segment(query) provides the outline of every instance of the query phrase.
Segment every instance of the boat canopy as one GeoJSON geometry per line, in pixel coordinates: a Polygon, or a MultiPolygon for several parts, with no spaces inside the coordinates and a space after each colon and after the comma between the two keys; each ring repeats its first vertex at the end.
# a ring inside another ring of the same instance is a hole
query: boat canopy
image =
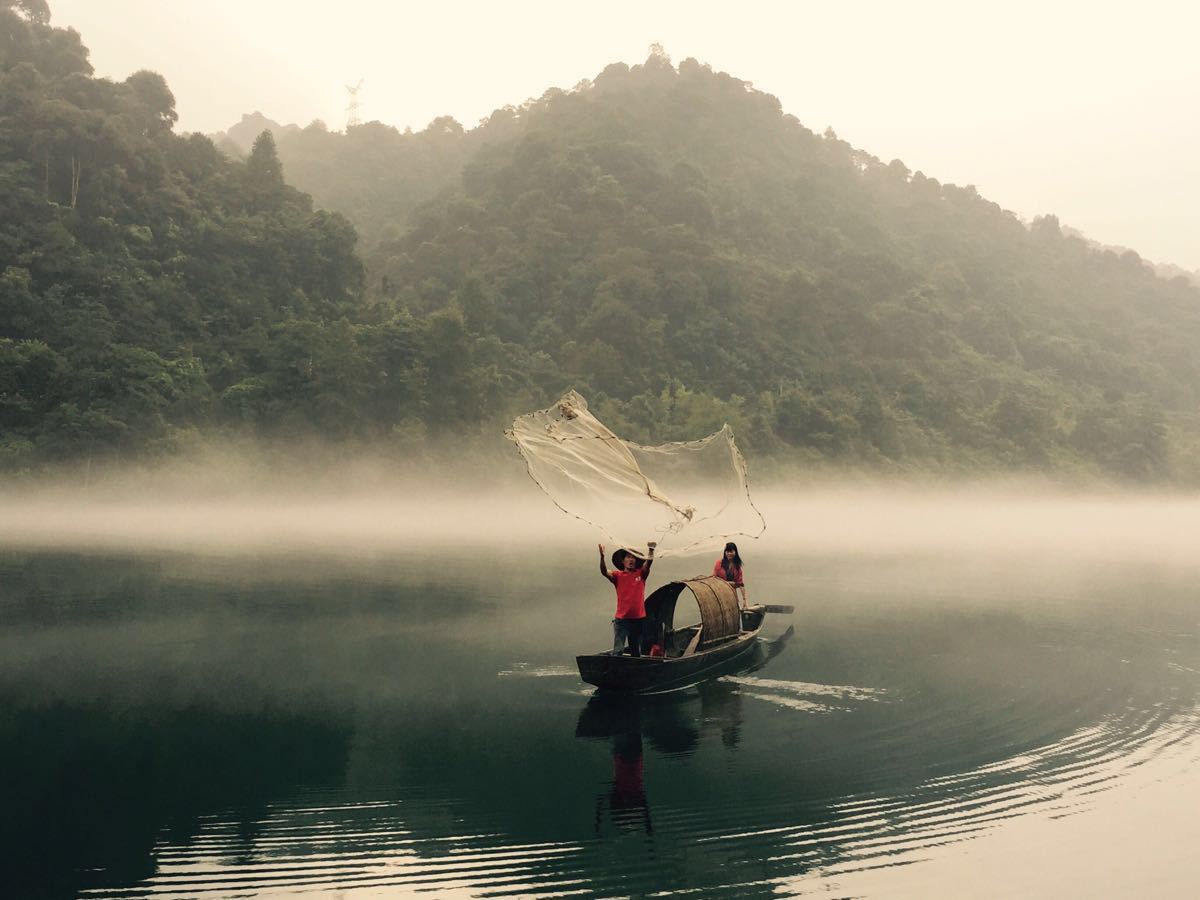
{"type": "Polygon", "coordinates": [[[686,590],[693,596],[699,608],[703,628],[700,647],[738,635],[741,630],[741,614],[737,595],[732,585],[720,578],[708,576],[670,582],[654,591],[645,601],[647,615],[668,630],[672,630],[674,613],[678,599],[686,590]]]}

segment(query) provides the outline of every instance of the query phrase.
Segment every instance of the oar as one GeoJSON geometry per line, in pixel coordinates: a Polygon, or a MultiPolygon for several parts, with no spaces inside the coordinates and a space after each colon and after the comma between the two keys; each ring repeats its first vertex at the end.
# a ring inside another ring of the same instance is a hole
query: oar
{"type": "Polygon", "coordinates": [[[793,605],[765,605],[763,608],[765,613],[784,614],[790,614],[794,613],[795,609],[793,605]]]}

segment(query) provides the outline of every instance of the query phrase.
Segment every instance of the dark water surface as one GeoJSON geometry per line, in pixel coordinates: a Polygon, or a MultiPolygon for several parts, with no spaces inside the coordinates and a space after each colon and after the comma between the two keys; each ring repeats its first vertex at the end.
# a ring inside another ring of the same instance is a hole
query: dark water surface
{"type": "MultiPolygon", "coordinates": [[[[702,895],[772,896],[820,890],[822,873],[867,870],[982,836],[1017,819],[1071,815],[1096,805],[1133,770],[1196,751],[1200,678],[1196,573],[1145,565],[1034,566],[1010,559],[868,558],[775,554],[751,567],[753,600],[796,604],[796,614],[767,621],[767,638],[795,624],[796,636],[764,668],[671,695],[618,703],[595,698],[574,672],[573,654],[605,646],[612,602],[589,549],[553,559],[494,548],[389,556],[131,556],[9,552],[0,556],[0,759],[5,798],[0,853],[6,896],[241,896],[333,889],[341,894],[460,896],[649,896],[683,889],[702,895]]],[[[664,560],[651,581],[689,574],[709,563],[664,560]]]]}

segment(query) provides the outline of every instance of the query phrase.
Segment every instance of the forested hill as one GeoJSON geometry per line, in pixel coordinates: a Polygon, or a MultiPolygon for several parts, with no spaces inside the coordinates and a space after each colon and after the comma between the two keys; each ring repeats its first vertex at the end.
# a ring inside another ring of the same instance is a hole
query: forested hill
{"type": "Polygon", "coordinates": [[[174,98],[161,76],[141,70],[119,83],[96,78],[77,32],[51,27],[45,0],[0,0],[0,468],[21,469],[46,461],[170,451],[208,428],[312,427],[328,407],[357,402],[357,386],[327,387],[332,374],[320,368],[323,353],[344,354],[353,367],[355,325],[366,316],[355,230],[340,214],[314,210],[310,198],[285,183],[270,134],[260,138],[246,162],[232,162],[204,136],[174,134],[174,98]]]}
{"type": "Polygon", "coordinates": [[[94,78],[77,34],[52,28],[41,0],[0,1],[0,435],[0,454],[17,469],[64,457],[170,450],[193,436],[308,434],[389,442],[409,453],[434,435],[491,433],[513,415],[576,387],[617,430],[646,441],[692,438],[729,421],[753,459],[963,472],[1036,469],[1146,480],[1200,480],[1195,451],[1200,435],[1200,292],[1185,279],[1161,280],[1135,254],[1099,253],[1046,216],[1028,227],[978,194],[881,161],[785,116],[776,99],[689,59],[676,67],[658,51],[639,66],[612,65],[590,82],[496,113],[474,130],[442,118],[415,135],[374,123],[337,133],[316,124],[261,137],[246,160],[228,158],[205,137],[175,135],[173,98],[160,77],[144,72],[117,83],[94,78]],[[361,229],[365,278],[351,228],[340,212],[361,229]],[[322,213],[283,177],[338,212],[322,213]]]}
{"type": "Polygon", "coordinates": [[[440,310],[461,313],[468,332],[520,347],[528,360],[517,381],[543,399],[565,384],[623,401],[604,410],[620,427],[642,439],[686,438],[728,418],[754,449],[771,452],[948,468],[1092,468],[1133,478],[1192,477],[1200,381],[1200,292],[1184,278],[1162,280],[1133,253],[1102,252],[1065,233],[1052,215],[1026,226],[970,187],[955,187],[854,149],[830,132],[818,136],[781,110],[778,100],[690,59],[674,67],[657,52],[641,66],[611,65],[591,82],[497,113],[467,133],[440,119],[425,132],[404,135],[376,123],[335,135],[315,126],[285,138],[281,153],[296,183],[322,197],[378,198],[408,230],[391,241],[375,224],[373,204],[347,200],[343,210],[364,228],[373,293],[419,317],[440,310]],[[426,147],[443,142],[442,159],[468,158],[458,176],[390,161],[438,157],[426,147]],[[401,200],[423,187],[438,196],[410,216],[401,200]]]}

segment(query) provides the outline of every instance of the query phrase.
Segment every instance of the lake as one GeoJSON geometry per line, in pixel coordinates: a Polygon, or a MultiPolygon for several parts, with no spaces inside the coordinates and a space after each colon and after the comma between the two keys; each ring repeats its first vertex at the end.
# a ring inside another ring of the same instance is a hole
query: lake
{"type": "MultiPolygon", "coordinates": [[[[613,593],[596,571],[594,536],[577,524],[515,527],[507,534],[460,523],[454,540],[410,510],[408,537],[320,539],[336,516],[283,511],[279,522],[307,522],[304,540],[253,540],[264,531],[217,529],[206,543],[154,526],[131,536],[121,529],[129,516],[109,509],[112,528],[53,542],[43,516],[0,516],[0,743],[6,813],[0,831],[4,894],[15,897],[256,896],[325,889],[339,896],[653,896],[683,890],[701,896],[1188,895],[1200,871],[1190,852],[1200,834],[1200,569],[1187,552],[1200,516],[1195,503],[1120,500],[1032,502],[983,515],[970,497],[946,515],[918,496],[887,500],[889,513],[831,496],[768,503],[768,521],[794,525],[743,546],[752,601],[794,604],[795,614],[768,617],[765,638],[796,633],[762,668],[656,698],[602,699],[579,680],[573,657],[607,644],[613,593]]],[[[650,586],[712,567],[703,557],[656,562],[650,586]]]]}

